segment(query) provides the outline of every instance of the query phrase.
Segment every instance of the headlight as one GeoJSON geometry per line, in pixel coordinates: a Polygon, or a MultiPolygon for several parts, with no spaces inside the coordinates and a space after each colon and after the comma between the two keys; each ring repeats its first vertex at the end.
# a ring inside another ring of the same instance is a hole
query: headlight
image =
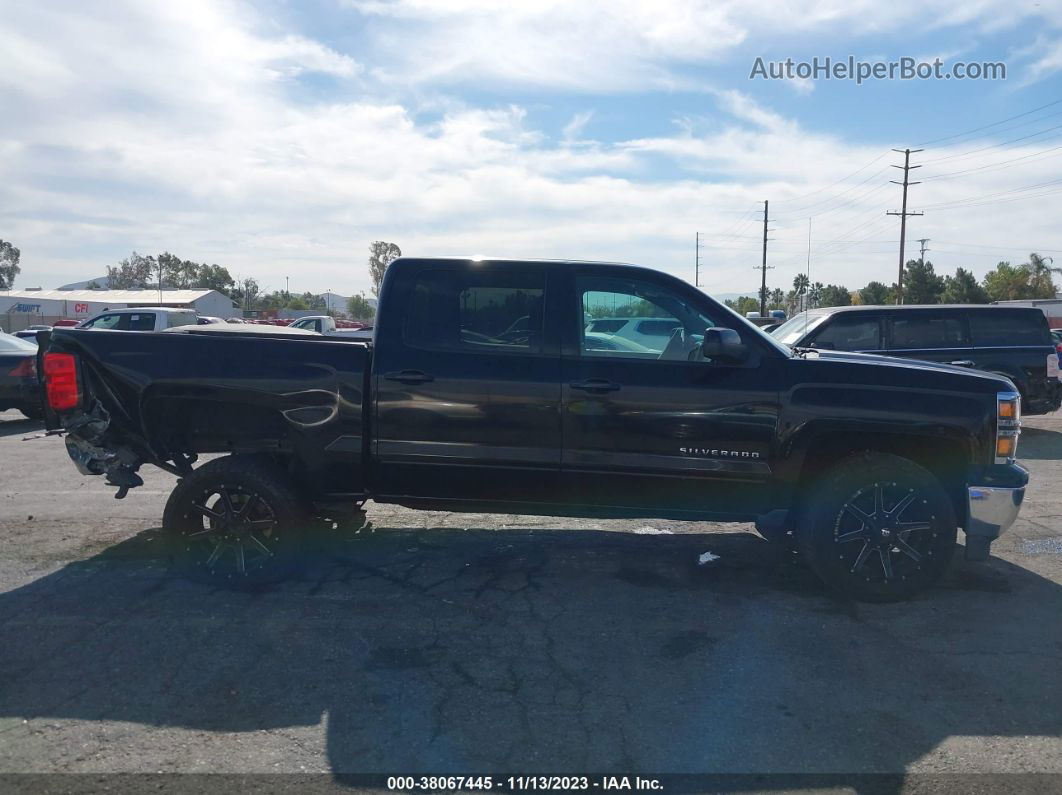
{"type": "Polygon", "coordinates": [[[1009,464],[1015,461],[1018,438],[1020,433],[1021,419],[1020,395],[1015,392],[999,392],[997,396],[997,405],[995,459],[995,464],[1009,464]]]}

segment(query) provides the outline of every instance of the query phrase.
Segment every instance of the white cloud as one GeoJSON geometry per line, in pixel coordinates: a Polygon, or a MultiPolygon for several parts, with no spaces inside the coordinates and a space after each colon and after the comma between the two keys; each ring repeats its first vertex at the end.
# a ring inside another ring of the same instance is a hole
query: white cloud
{"type": "Polygon", "coordinates": [[[562,131],[563,137],[567,142],[575,141],[581,137],[586,126],[593,116],[593,110],[576,113],[564,127],[562,131]]]}
{"type": "Polygon", "coordinates": [[[848,47],[871,35],[903,34],[961,27],[969,34],[1010,28],[1026,20],[1038,20],[1040,26],[1062,28],[1062,3],[1016,4],[1008,0],[968,0],[958,5],[954,0],[843,0],[805,0],[796,3],[773,0],[662,0],[650,4],[640,0],[514,0],[502,4],[490,0],[346,0],[346,6],[372,20],[384,32],[380,39],[388,48],[377,53],[390,64],[380,75],[392,82],[451,84],[469,80],[507,84],[527,84],[561,90],[621,91],[655,89],[695,90],[706,85],[678,67],[711,65],[752,40],[764,46],[781,43],[790,47],[796,38],[813,34],[832,46],[839,39],[848,47]]]}
{"type": "MultiPolygon", "coordinates": [[[[54,284],[94,276],[133,248],[219,262],[275,288],[291,275],[293,289],[365,290],[365,247],[371,239],[394,239],[409,253],[562,256],[639,261],[690,277],[694,231],[708,234],[704,283],[719,292],[753,288],[760,247],[755,204],[768,197],[777,222],[771,245],[774,283],[787,285],[803,260],[807,214],[815,214],[816,280],[856,283],[892,271],[895,248],[896,224],[883,210],[899,197],[884,159],[838,186],[798,199],[871,161],[886,147],[815,133],[739,91],[706,90],[706,117],[682,119],[673,132],[612,143],[583,139],[591,110],[571,116],[560,141],[537,127],[523,106],[474,107],[444,94],[384,95],[359,64],[374,63],[395,81],[489,76],[606,91],[675,78],[669,70],[676,60],[702,61],[748,36],[746,3],[678,3],[673,16],[643,13],[634,2],[561,14],[559,6],[510,6],[496,27],[491,3],[447,7],[398,3],[370,9],[379,18],[408,25],[411,62],[379,60],[366,50],[353,57],[273,25],[244,5],[201,1],[179,5],[137,2],[54,11],[45,4],[17,7],[0,18],[0,102],[9,121],[0,132],[0,232],[23,248],[23,284],[54,284]],[[342,100],[310,101],[299,85],[308,73],[323,73],[351,88],[342,100]],[[440,42],[418,51],[420,24],[433,26],[440,42]],[[696,45],[708,31],[714,35],[704,53],[696,45]]],[[[994,229],[1005,228],[1014,241],[1055,241],[1057,232],[1050,220],[1017,205],[933,213],[912,223],[912,235],[992,245],[994,229]]],[[[759,10],[770,26],[799,29],[846,24],[862,8],[861,30],[893,24],[907,13],[860,2],[811,2],[797,20],[788,5],[759,10]]],[[[1048,159],[954,183],[928,181],[911,193],[916,206],[1048,180],[1059,164],[1048,159]]],[[[1036,150],[1031,147],[961,161],[964,168],[1036,150]]],[[[977,148],[976,141],[937,154],[977,148]]]]}

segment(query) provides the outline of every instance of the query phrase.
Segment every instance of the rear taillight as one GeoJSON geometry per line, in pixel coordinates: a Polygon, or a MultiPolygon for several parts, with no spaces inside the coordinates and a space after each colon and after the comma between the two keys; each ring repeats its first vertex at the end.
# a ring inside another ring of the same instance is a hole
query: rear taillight
{"type": "Polygon", "coordinates": [[[44,377],[49,407],[56,412],[70,410],[76,408],[80,402],[80,395],[78,383],[76,361],[74,355],[65,353],[45,353],[44,358],[44,377]]]}
{"type": "Polygon", "coordinates": [[[36,361],[35,357],[28,357],[8,373],[9,376],[16,377],[36,377],[36,361]]]}

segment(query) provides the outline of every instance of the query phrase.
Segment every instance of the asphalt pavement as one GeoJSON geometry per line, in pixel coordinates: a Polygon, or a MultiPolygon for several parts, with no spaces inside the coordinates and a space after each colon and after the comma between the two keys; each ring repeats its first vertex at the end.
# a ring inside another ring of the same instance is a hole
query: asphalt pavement
{"type": "Polygon", "coordinates": [[[763,541],[747,525],[431,513],[369,504],[372,530],[344,538],[293,581],[247,593],[215,589],[170,577],[159,542],[159,522],[173,476],[145,469],[145,485],[119,502],[101,479],[79,476],[59,440],[13,411],[0,414],[0,773],[289,773],[342,782],[344,774],[533,774],[537,773],[906,774],[909,785],[964,773],[990,788],[1027,783],[1043,792],[1062,769],[1062,417],[1027,418],[1018,454],[1033,478],[1020,519],[982,564],[957,559],[943,583],[917,600],[897,605],[854,604],[829,597],[792,553],[763,541]]]}

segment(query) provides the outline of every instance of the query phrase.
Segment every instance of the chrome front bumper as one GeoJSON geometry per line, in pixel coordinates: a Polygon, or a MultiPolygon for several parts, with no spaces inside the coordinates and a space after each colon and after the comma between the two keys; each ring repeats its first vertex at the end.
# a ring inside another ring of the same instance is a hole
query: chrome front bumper
{"type": "Polygon", "coordinates": [[[969,486],[968,490],[968,521],[965,530],[968,537],[977,537],[990,541],[995,539],[1012,525],[1017,518],[1025,493],[1025,486],[1010,488],[1001,487],[969,486]]]}

